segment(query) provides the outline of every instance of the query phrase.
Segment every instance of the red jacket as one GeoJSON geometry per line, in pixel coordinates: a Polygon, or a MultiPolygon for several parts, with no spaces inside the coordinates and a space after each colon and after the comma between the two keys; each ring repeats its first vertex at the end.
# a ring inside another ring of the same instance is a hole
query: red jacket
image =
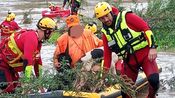
{"type": "MultiPolygon", "coordinates": [[[[128,26],[132,29],[139,32],[140,31],[145,31],[150,30],[149,26],[148,25],[145,21],[135,14],[133,13],[127,13],[126,16],[126,21],[128,26]]],[[[106,37],[103,33],[102,37],[104,48],[104,61],[105,69],[109,70],[108,69],[110,68],[111,60],[111,55],[112,51],[110,50],[108,46],[108,42],[106,37]]],[[[118,15],[119,12],[117,8],[112,7],[112,12],[116,15],[118,15]]]]}
{"type": "MultiPolygon", "coordinates": [[[[39,53],[41,49],[41,42],[38,41],[38,36],[36,32],[37,31],[32,30],[28,30],[30,31],[27,31],[19,35],[17,36],[19,37],[15,37],[15,42],[16,40],[17,45],[19,48],[23,53],[23,58],[26,59],[27,59],[28,63],[28,65],[33,65],[35,60],[35,57],[33,57],[37,54],[35,53],[39,53]]],[[[42,64],[41,59],[41,57],[39,57],[39,63],[42,64]]]]}
{"type": "MultiPolygon", "coordinates": [[[[42,65],[41,56],[37,57],[36,58],[36,54],[38,56],[40,54],[41,46],[41,42],[38,41],[38,36],[36,31],[32,30],[23,30],[23,31],[21,30],[20,32],[16,33],[14,33],[14,37],[13,37],[17,47],[22,53],[24,55],[20,55],[18,54],[20,53],[15,53],[13,49],[17,49],[12,47],[15,47],[15,45],[11,44],[9,44],[10,38],[8,38],[2,41],[1,45],[3,45],[3,42],[5,47],[1,49],[2,52],[4,56],[3,58],[5,62],[9,63],[12,68],[13,66],[12,65],[16,63],[23,63],[19,60],[21,59],[16,59],[13,63],[8,62],[11,61],[15,59],[16,58],[18,58],[18,56],[24,60],[24,59],[27,60],[28,64],[26,65],[32,65],[36,64],[36,60],[37,62],[37,64],[42,65]],[[10,48],[11,46],[12,48],[10,48]]],[[[23,66],[19,64],[17,64],[14,68],[18,70],[16,71],[21,71],[23,70],[23,66]]]]}

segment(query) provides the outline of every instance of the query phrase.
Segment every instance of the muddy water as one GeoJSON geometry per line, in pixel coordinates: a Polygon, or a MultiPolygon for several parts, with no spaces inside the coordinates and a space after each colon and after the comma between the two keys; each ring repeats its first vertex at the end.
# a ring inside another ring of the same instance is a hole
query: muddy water
{"type": "MultiPolygon", "coordinates": [[[[41,11],[44,10],[48,10],[47,5],[47,1],[51,1],[61,6],[62,2],[57,2],[60,1],[64,1],[62,0],[0,0],[0,12],[1,18],[0,16],[0,21],[1,23],[4,19],[8,11],[9,10],[13,12],[17,15],[16,18],[17,23],[22,27],[32,28],[36,28],[36,22],[42,17],[41,15],[41,11]],[[30,10],[28,9],[32,9],[31,14],[32,19],[32,23],[30,24],[24,24],[22,23],[23,17],[24,12],[26,12],[30,10]]],[[[160,52],[158,55],[158,59],[157,60],[158,64],[162,67],[162,72],[160,73],[160,77],[161,85],[160,89],[158,93],[158,97],[156,98],[175,98],[175,92],[173,92],[174,87],[175,83],[175,65],[175,54],[169,53],[164,53],[160,52]],[[174,82],[174,86],[173,84],[174,82]]],[[[55,46],[53,45],[44,45],[41,50],[43,62],[45,70],[49,70],[53,69],[53,65],[52,60],[53,52],[55,48],[55,46]]],[[[81,13],[84,15],[91,17],[94,15],[90,13],[90,12],[95,4],[101,0],[88,0],[89,3],[88,3],[86,7],[82,6],[87,9],[85,10],[80,10],[80,14],[81,13]],[[89,6],[90,4],[92,6],[89,6]]],[[[140,96],[139,98],[141,98],[140,96]]]]}

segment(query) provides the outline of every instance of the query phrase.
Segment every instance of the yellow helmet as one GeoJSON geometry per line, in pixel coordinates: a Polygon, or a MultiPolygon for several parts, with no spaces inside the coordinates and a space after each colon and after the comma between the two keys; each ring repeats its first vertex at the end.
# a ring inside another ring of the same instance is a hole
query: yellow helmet
{"type": "Polygon", "coordinates": [[[52,19],[48,17],[43,17],[45,18],[42,18],[38,21],[37,26],[39,29],[44,30],[55,30],[56,28],[56,22],[52,19]]]}
{"type": "Polygon", "coordinates": [[[97,25],[94,21],[93,23],[90,23],[85,26],[85,29],[88,29],[92,31],[92,33],[98,32],[97,31],[97,25]]]}
{"type": "Polygon", "coordinates": [[[95,17],[98,18],[102,17],[102,16],[106,15],[112,11],[112,9],[110,5],[106,2],[99,2],[95,7],[94,11],[95,13],[95,17]]]}
{"type": "Polygon", "coordinates": [[[8,14],[6,18],[7,21],[11,21],[15,19],[16,15],[14,13],[8,12],[8,14]]]}

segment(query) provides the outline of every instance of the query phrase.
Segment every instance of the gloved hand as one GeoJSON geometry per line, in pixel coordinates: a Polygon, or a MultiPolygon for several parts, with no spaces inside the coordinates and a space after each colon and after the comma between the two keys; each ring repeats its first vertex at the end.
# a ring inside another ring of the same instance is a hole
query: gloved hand
{"type": "Polygon", "coordinates": [[[29,82],[31,77],[33,66],[31,65],[27,66],[26,65],[24,76],[25,74],[25,81],[28,82],[29,82]]]}

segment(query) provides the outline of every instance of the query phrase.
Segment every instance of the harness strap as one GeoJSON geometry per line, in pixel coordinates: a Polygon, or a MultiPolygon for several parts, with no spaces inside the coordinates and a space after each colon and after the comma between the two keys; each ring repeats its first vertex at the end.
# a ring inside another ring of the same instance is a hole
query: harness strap
{"type": "MultiPolygon", "coordinates": [[[[126,51],[132,54],[133,51],[134,53],[134,49],[132,49],[130,52],[131,46],[132,48],[137,45],[146,40],[144,37],[143,32],[142,35],[139,36],[129,41],[127,41],[127,44],[122,47],[119,52],[120,52],[126,49],[129,51],[126,51]],[[136,41],[137,41],[138,41],[138,42],[132,45],[131,44],[136,41]]],[[[119,56],[125,55],[120,53],[120,55],[119,56]]]]}
{"type": "Polygon", "coordinates": [[[19,49],[15,41],[14,36],[14,32],[10,37],[10,41],[8,43],[9,48],[15,53],[17,52],[18,54],[18,56],[11,61],[7,62],[10,64],[14,63],[18,60],[20,59],[20,58],[23,54],[19,49]],[[13,46],[13,47],[12,48],[12,46],[13,46]],[[13,51],[14,50],[16,51],[13,51]]]}

